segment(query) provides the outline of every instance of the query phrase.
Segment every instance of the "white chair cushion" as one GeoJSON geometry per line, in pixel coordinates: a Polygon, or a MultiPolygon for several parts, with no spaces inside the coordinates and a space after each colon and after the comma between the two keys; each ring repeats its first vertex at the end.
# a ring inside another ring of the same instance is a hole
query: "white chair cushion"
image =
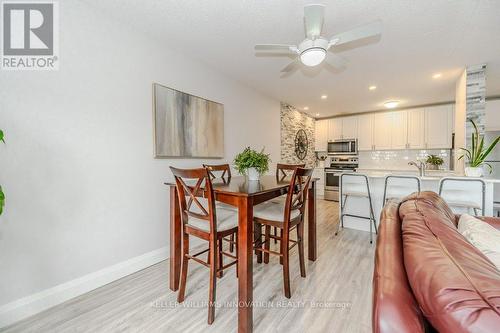
{"type": "MultiPolygon", "coordinates": [[[[221,208],[217,203],[216,207],[217,231],[224,231],[238,226],[238,216],[237,209],[229,209],[221,208]]],[[[210,232],[210,225],[209,221],[190,216],[188,216],[188,225],[196,228],[206,232],[210,232]]],[[[190,207],[190,211],[199,214],[203,214],[202,210],[199,208],[195,202],[193,202],[190,207]]],[[[208,213],[208,200],[205,198],[197,198],[200,203],[205,209],[208,213]]],[[[187,197],[185,201],[189,202],[189,197],[187,197]]]]}
{"type": "MultiPolygon", "coordinates": [[[[284,218],[285,205],[284,202],[280,203],[269,201],[256,205],[254,208],[254,217],[272,221],[283,222],[284,218]]],[[[300,210],[295,209],[290,212],[290,218],[293,219],[300,215],[300,210]]]]}
{"type": "Polygon", "coordinates": [[[225,209],[227,210],[238,211],[238,208],[234,206],[221,202],[216,201],[216,207],[219,208],[225,209]]]}
{"type": "Polygon", "coordinates": [[[500,231],[487,223],[467,214],[461,214],[458,224],[458,231],[473,245],[477,248],[499,269],[500,269],[500,231]]]}
{"type": "Polygon", "coordinates": [[[285,202],[286,199],[287,195],[287,194],[280,196],[276,198],[271,199],[270,202],[271,202],[279,204],[283,204],[284,206],[285,202]]]}

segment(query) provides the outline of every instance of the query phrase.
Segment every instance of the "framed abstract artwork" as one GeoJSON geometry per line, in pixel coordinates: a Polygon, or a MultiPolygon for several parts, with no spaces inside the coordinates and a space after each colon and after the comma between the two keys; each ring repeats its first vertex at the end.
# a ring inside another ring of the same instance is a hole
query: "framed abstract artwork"
{"type": "Polygon", "coordinates": [[[209,100],[154,83],[153,88],[154,132],[155,158],[224,158],[224,108],[223,104],[209,100]]]}

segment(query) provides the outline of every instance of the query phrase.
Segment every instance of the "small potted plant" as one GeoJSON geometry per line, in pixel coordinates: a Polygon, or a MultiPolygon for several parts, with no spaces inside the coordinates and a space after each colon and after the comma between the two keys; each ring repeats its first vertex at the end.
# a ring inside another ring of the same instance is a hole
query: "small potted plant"
{"type": "Polygon", "coordinates": [[[426,160],[427,168],[427,169],[432,170],[438,170],[439,168],[444,162],[442,158],[436,155],[430,154],[432,155],[428,155],[426,160]]]}
{"type": "Polygon", "coordinates": [[[465,168],[465,172],[466,176],[473,177],[481,177],[483,174],[483,170],[482,166],[484,165],[488,167],[491,174],[492,170],[491,165],[485,162],[486,158],[495,147],[500,139],[500,135],[485,149],[484,142],[484,137],[480,137],[479,131],[474,121],[470,120],[474,128],[474,133],[471,134],[471,149],[463,148],[459,148],[464,151],[464,154],[459,157],[459,160],[465,157],[467,160],[469,166],[465,168]]]}
{"type": "Polygon", "coordinates": [[[235,157],[234,162],[235,167],[240,174],[248,176],[248,180],[254,181],[256,180],[258,181],[260,176],[269,170],[269,165],[270,159],[269,154],[264,153],[264,149],[261,150],[261,152],[257,152],[249,147],[246,147],[244,151],[240,153],[235,157]]]}

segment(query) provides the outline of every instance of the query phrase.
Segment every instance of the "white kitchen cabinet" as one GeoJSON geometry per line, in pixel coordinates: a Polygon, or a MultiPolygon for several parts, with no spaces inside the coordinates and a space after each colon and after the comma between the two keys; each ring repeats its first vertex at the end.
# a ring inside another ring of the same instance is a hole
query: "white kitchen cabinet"
{"type": "Polygon", "coordinates": [[[392,121],[391,125],[392,127],[390,131],[391,137],[391,149],[407,149],[408,129],[408,119],[406,111],[396,111],[392,113],[392,121]]]}
{"type": "Polygon", "coordinates": [[[358,131],[357,135],[358,141],[358,150],[361,151],[373,150],[373,122],[374,114],[367,114],[358,116],[358,125],[357,127],[358,131]]]}
{"type": "Polygon", "coordinates": [[[355,139],[357,138],[358,130],[357,132],[358,124],[358,117],[356,116],[349,116],[351,117],[346,117],[342,118],[342,138],[345,139],[355,139]]]}
{"type": "Polygon", "coordinates": [[[326,151],[327,149],[328,133],[328,120],[324,119],[326,120],[316,120],[315,123],[315,151],[326,151]]]}
{"type": "Polygon", "coordinates": [[[500,131],[500,99],[495,99],[497,100],[487,100],[486,103],[486,116],[485,123],[486,131],[500,131]]]}
{"type": "Polygon", "coordinates": [[[328,141],[332,141],[337,140],[342,138],[342,119],[340,118],[331,118],[333,119],[328,119],[328,141]]]}
{"type": "Polygon", "coordinates": [[[319,178],[319,179],[316,183],[316,193],[317,197],[323,198],[324,194],[324,189],[325,177],[324,168],[315,168],[313,171],[313,175],[311,175],[315,178],[319,178]]]}
{"type": "Polygon", "coordinates": [[[375,113],[373,117],[373,150],[388,150],[392,148],[392,139],[391,134],[392,124],[393,112],[385,112],[381,113],[375,113]]]}
{"type": "Polygon", "coordinates": [[[452,145],[452,115],[453,109],[452,105],[444,105],[440,106],[437,106],[425,108],[425,149],[449,149],[452,145]]]}
{"type": "Polygon", "coordinates": [[[408,118],[408,131],[407,129],[408,137],[408,149],[425,149],[425,108],[419,108],[417,109],[413,109],[407,110],[408,118]]]}

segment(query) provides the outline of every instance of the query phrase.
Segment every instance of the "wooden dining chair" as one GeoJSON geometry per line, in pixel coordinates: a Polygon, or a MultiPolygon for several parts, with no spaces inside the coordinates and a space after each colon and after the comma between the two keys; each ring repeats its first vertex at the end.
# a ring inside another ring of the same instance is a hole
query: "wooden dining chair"
{"type": "MultiPolygon", "coordinates": [[[[277,181],[282,181],[289,177],[293,174],[294,170],[298,168],[305,168],[305,164],[290,164],[278,163],[276,169],[276,177],[277,181]]],[[[284,203],[286,196],[287,195],[282,196],[274,199],[271,201],[284,203]]],[[[277,236],[277,229],[278,228],[274,227],[274,236],[277,236]]],[[[277,243],[277,239],[275,237],[274,239],[274,243],[277,243]]]]}
{"type": "Polygon", "coordinates": [[[278,163],[276,169],[276,178],[279,180],[283,180],[292,175],[296,168],[304,168],[306,164],[288,164],[278,163]]]}
{"type": "MultiPolygon", "coordinates": [[[[209,175],[214,179],[220,178],[224,183],[229,183],[231,179],[231,170],[229,164],[219,164],[215,165],[211,164],[203,164],[203,167],[208,169],[209,175]]],[[[235,235],[233,234],[228,237],[223,239],[229,243],[229,248],[230,252],[234,252],[235,244],[235,235]]],[[[216,201],[216,206],[222,208],[237,211],[236,207],[228,204],[216,201]]]]}
{"type": "Polygon", "coordinates": [[[302,277],[306,277],[304,251],[304,219],[305,205],[307,194],[313,171],[313,169],[296,168],[293,173],[284,203],[268,201],[254,207],[254,222],[265,227],[264,240],[260,237],[255,244],[255,250],[264,253],[264,263],[269,263],[269,255],[274,254],[282,258],[283,266],[284,294],[286,298],[291,298],[289,264],[289,253],[291,248],[298,244],[300,271],[302,277]],[[270,250],[270,241],[272,238],[280,241],[280,252],[270,250]],[[271,235],[271,227],[275,227],[280,229],[280,236],[271,235]],[[297,232],[297,240],[290,239],[290,233],[294,228],[297,232]],[[288,246],[291,242],[292,246],[288,246]]]}
{"type": "Polygon", "coordinates": [[[178,303],[184,302],[188,264],[190,258],[210,269],[208,315],[208,324],[212,324],[215,316],[216,283],[217,275],[221,276],[222,272],[233,265],[237,264],[237,256],[223,251],[222,246],[222,238],[237,233],[238,227],[238,214],[234,211],[216,207],[211,177],[207,168],[189,169],[170,168],[175,178],[177,193],[179,199],[182,225],[182,254],[181,273],[178,297],[178,303]],[[189,251],[189,245],[190,235],[199,238],[208,242],[209,248],[191,255],[189,251]],[[228,256],[234,260],[224,265],[222,256],[228,256]],[[208,251],[207,261],[202,261],[198,256],[208,251]]]}
{"type": "Polygon", "coordinates": [[[231,178],[231,174],[230,165],[228,164],[219,164],[215,165],[207,164],[203,164],[203,167],[207,168],[209,170],[209,174],[212,178],[213,179],[220,178],[224,180],[230,179],[231,178]],[[217,177],[216,172],[221,172],[220,177],[217,177]]]}

